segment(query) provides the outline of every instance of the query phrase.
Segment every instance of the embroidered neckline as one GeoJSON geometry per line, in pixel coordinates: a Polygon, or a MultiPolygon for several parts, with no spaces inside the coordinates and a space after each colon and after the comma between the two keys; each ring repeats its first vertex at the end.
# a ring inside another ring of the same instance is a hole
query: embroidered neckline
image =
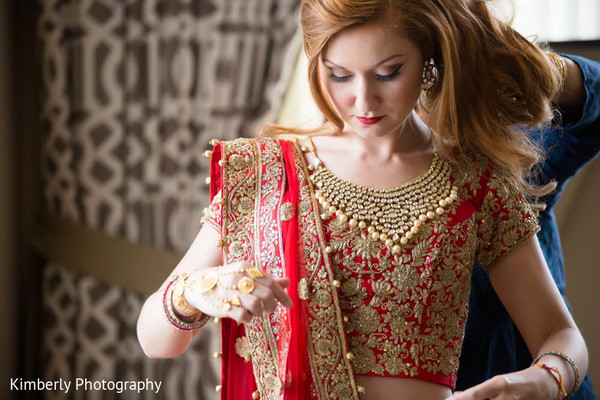
{"type": "Polygon", "coordinates": [[[302,147],[303,152],[310,151],[314,157],[314,164],[309,164],[308,169],[314,172],[309,177],[317,189],[315,195],[323,208],[322,219],[327,220],[333,216],[337,217],[343,222],[348,222],[349,226],[367,230],[373,239],[381,241],[397,255],[413,236],[417,234],[424,223],[443,214],[446,207],[458,199],[458,188],[451,184],[450,177],[453,167],[436,153],[428,170],[421,175],[399,186],[389,189],[377,189],[355,184],[338,177],[328,170],[317,155],[310,139],[310,148],[302,147]]]}

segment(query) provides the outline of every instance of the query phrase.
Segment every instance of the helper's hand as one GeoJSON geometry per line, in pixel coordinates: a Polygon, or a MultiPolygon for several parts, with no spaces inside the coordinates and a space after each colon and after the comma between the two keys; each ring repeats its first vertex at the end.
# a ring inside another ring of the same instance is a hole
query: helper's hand
{"type": "Polygon", "coordinates": [[[533,366],[524,370],[513,373],[496,376],[463,392],[456,392],[445,400],[510,400],[517,399],[540,400],[553,400],[558,398],[558,385],[549,371],[537,366],[533,366]]]}
{"type": "Polygon", "coordinates": [[[249,323],[254,317],[275,312],[278,302],[287,308],[292,308],[292,302],[285,290],[290,284],[289,278],[273,278],[259,268],[244,262],[240,262],[213,268],[204,268],[195,270],[187,280],[184,296],[188,303],[208,315],[222,318],[227,317],[243,323],[249,323]]]}

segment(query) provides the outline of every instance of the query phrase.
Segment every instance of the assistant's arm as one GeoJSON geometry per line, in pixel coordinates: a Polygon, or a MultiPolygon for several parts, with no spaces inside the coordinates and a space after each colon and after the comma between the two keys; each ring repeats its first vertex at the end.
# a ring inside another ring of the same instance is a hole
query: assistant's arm
{"type": "Polygon", "coordinates": [[[586,90],[584,86],[584,80],[583,73],[579,65],[569,58],[567,57],[561,57],[565,62],[567,69],[567,75],[563,87],[556,100],[556,104],[562,109],[568,111],[581,111],[581,109],[584,105],[587,97],[586,90]]]}

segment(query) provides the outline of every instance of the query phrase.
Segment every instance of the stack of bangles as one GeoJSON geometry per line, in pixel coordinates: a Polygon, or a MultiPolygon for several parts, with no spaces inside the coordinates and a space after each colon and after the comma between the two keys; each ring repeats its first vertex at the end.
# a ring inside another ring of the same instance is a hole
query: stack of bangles
{"type": "Polygon", "coordinates": [[[537,366],[542,368],[548,371],[553,377],[558,385],[559,391],[557,399],[562,400],[571,398],[578,388],[580,383],[580,378],[578,369],[576,365],[572,359],[566,355],[559,352],[552,351],[541,354],[532,362],[532,366],[537,366]],[[574,384],[572,389],[568,395],[564,389],[562,376],[558,368],[549,366],[543,363],[537,363],[541,358],[549,355],[556,356],[562,358],[565,362],[569,364],[573,372],[574,376],[574,384]]]}
{"type": "Polygon", "coordinates": [[[564,84],[567,78],[567,66],[565,61],[562,56],[556,53],[552,52],[547,52],[546,54],[553,64],[558,70],[561,76],[562,80],[562,85],[560,86],[564,86],[564,84]]]}
{"type": "Polygon", "coordinates": [[[192,280],[188,274],[177,275],[168,283],[163,296],[163,307],[167,320],[175,327],[181,330],[197,330],[204,326],[210,317],[188,303],[184,296],[185,290],[195,291],[201,294],[205,301],[210,305],[228,312],[234,306],[241,306],[238,293],[245,294],[252,293],[255,287],[254,278],[265,276],[259,268],[240,269],[224,272],[219,272],[220,266],[201,276],[192,280]],[[240,279],[236,286],[228,286],[220,282],[220,277],[224,275],[242,274],[243,273],[249,274],[240,279]],[[228,298],[222,298],[215,293],[215,287],[228,291],[239,292],[228,298]],[[182,315],[176,311],[176,308],[184,312],[187,316],[182,315]],[[217,301],[211,301],[207,295],[211,296],[217,301]]]}

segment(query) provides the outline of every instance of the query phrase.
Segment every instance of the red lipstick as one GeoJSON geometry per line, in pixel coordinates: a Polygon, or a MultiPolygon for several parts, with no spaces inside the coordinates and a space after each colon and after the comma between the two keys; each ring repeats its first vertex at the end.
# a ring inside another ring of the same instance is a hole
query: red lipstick
{"type": "Polygon", "coordinates": [[[383,117],[384,116],[368,118],[366,117],[359,117],[357,116],[358,121],[365,125],[373,125],[380,121],[383,117]]]}

